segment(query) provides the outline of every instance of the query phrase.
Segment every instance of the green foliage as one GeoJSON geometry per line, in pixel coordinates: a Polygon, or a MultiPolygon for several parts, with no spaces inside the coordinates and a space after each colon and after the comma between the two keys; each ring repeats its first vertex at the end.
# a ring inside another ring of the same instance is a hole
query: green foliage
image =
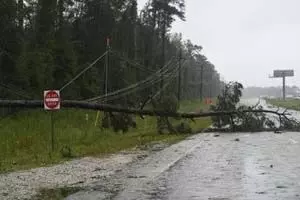
{"type": "MultiPolygon", "coordinates": [[[[211,106],[211,110],[214,111],[236,111],[237,109],[237,104],[240,100],[242,93],[243,85],[237,82],[231,82],[227,84],[226,84],[222,94],[217,97],[217,104],[211,106]]],[[[223,116],[218,116],[212,117],[215,126],[219,127],[219,128],[227,125],[232,123],[232,121],[231,116],[225,115],[221,115],[223,116]]]]}
{"type": "MultiPolygon", "coordinates": [[[[203,96],[212,97],[218,94],[221,84],[220,78],[214,67],[204,56],[199,54],[202,47],[194,44],[190,41],[184,42],[179,34],[168,34],[175,19],[185,20],[185,0],[150,0],[142,11],[140,15],[138,13],[136,0],[93,0],[89,1],[77,0],[26,0],[25,4],[23,0],[14,1],[3,0],[0,5],[0,79],[7,84],[11,84],[24,91],[33,93],[32,98],[41,98],[42,90],[51,88],[58,89],[62,86],[99,56],[106,51],[106,39],[110,37],[110,45],[111,49],[118,52],[123,57],[142,66],[145,70],[141,70],[132,64],[110,54],[108,75],[109,79],[108,90],[113,91],[146,79],[154,71],[158,70],[167,60],[179,55],[179,49],[182,49],[182,57],[186,58],[185,68],[182,73],[182,99],[192,99],[199,98],[199,83],[202,75],[203,96]],[[204,63],[204,72],[199,73],[199,63],[204,63]]],[[[64,99],[85,99],[104,93],[105,62],[101,59],[93,68],[64,90],[62,94],[64,99]]],[[[150,87],[110,103],[120,104],[128,101],[135,102],[141,97],[149,96],[158,89],[158,85],[154,84],[150,87]]],[[[0,88],[1,96],[8,98],[13,97],[10,92],[0,88]]],[[[177,81],[173,80],[172,87],[168,87],[169,93],[175,93],[177,81]]]]}
{"type": "Polygon", "coordinates": [[[168,112],[176,112],[178,108],[178,100],[175,95],[166,95],[168,96],[164,96],[160,101],[157,108],[158,110],[162,110],[168,112]]]}
{"type": "MultiPolygon", "coordinates": [[[[172,143],[180,140],[188,136],[184,134],[180,135],[173,134],[169,135],[161,135],[157,134],[156,117],[146,117],[142,119],[138,116],[134,119],[137,125],[136,129],[130,128],[127,134],[116,133],[111,129],[102,130],[99,126],[95,126],[97,112],[74,109],[65,109],[58,112],[54,113],[54,121],[55,151],[51,153],[50,120],[50,113],[40,110],[23,111],[1,120],[0,125],[1,132],[0,135],[0,172],[9,171],[19,169],[25,169],[30,167],[43,166],[78,157],[115,153],[121,150],[127,149],[146,144],[153,141],[163,141],[172,143]]],[[[207,128],[211,122],[209,118],[195,121],[198,123],[188,122],[192,128],[193,132],[197,132],[201,129],[207,128]]],[[[103,117],[102,112],[100,117],[103,117]]]]}
{"type": "MultiPolygon", "coordinates": [[[[119,53],[125,60],[111,54],[106,58],[109,65],[108,76],[108,91],[111,92],[145,79],[162,67],[166,61],[179,56],[180,48],[182,52],[182,75],[182,99],[188,100],[200,98],[200,81],[203,88],[203,97],[213,97],[218,94],[222,83],[218,74],[213,65],[199,52],[203,48],[190,42],[181,41],[182,36],[170,34],[170,30],[175,19],[185,20],[185,0],[150,0],[145,8],[138,14],[136,0],[31,0],[21,1],[1,0],[0,7],[0,74],[1,82],[11,85],[23,94],[27,93],[30,99],[41,99],[43,89],[59,89],[77,74],[88,66],[107,50],[106,39],[110,37],[110,49],[119,53]],[[205,71],[198,71],[201,65],[205,71]]],[[[137,133],[142,131],[139,126],[141,121],[131,116],[113,113],[107,120],[103,118],[103,127],[112,127],[117,131],[128,132],[127,136],[121,136],[108,129],[110,136],[99,133],[99,127],[88,126],[82,125],[82,118],[78,119],[77,114],[65,117],[74,120],[71,122],[62,117],[58,123],[58,130],[61,135],[57,138],[59,147],[66,145],[71,147],[71,156],[79,154],[85,155],[93,151],[97,153],[106,151],[111,152],[118,150],[110,145],[112,140],[124,140],[119,149],[130,147],[136,144],[137,133]],[[74,125],[66,127],[63,122],[74,125]],[[67,141],[76,141],[71,144],[67,141]]],[[[5,121],[10,129],[4,127],[2,136],[6,142],[0,152],[5,154],[4,165],[14,168],[7,160],[10,155],[18,167],[30,160],[32,165],[40,165],[57,161],[64,157],[70,157],[68,151],[62,153],[58,151],[49,160],[47,147],[48,141],[48,120],[45,113],[39,114],[28,112],[28,116],[35,115],[35,119],[31,118],[27,119],[23,112],[18,115],[19,122],[5,121]],[[13,141],[19,141],[18,145],[13,141]]],[[[104,93],[105,83],[105,63],[104,59],[98,62],[87,72],[62,92],[63,99],[84,100],[104,93]]],[[[125,106],[138,107],[145,98],[158,92],[158,84],[153,84],[147,88],[107,103],[125,106]]],[[[173,113],[178,110],[178,101],[176,97],[178,83],[175,78],[166,90],[164,100],[156,107],[173,113]]],[[[162,135],[155,135],[157,126],[155,117],[148,122],[155,125],[150,135],[146,134],[142,142],[169,137],[162,135]]],[[[6,99],[25,98],[16,95],[10,90],[0,87],[0,97],[6,99]]],[[[163,119],[164,123],[172,133],[177,132],[169,120],[163,119]]],[[[198,123],[210,123],[209,118],[198,123]]],[[[169,66],[174,69],[178,63],[169,66]]],[[[68,115],[64,112],[58,116],[68,115]]]]}
{"type": "Polygon", "coordinates": [[[260,106],[256,107],[243,106],[239,106],[237,110],[237,111],[241,113],[235,119],[235,130],[238,131],[247,131],[256,132],[261,131],[267,128],[271,129],[275,129],[275,124],[271,119],[267,117],[265,113],[261,112],[251,113],[253,112],[249,112],[245,113],[241,111],[246,110],[250,110],[248,111],[255,110],[261,110],[264,108],[260,106]]]}
{"type": "Polygon", "coordinates": [[[62,147],[60,151],[62,157],[65,158],[72,158],[73,156],[72,155],[72,151],[71,147],[70,147],[66,145],[62,147]]]}
{"type": "Polygon", "coordinates": [[[180,124],[176,126],[176,131],[179,133],[188,134],[192,133],[192,129],[190,125],[189,124],[185,122],[181,122],[180,124]]]}
{"type": "MultiPolygon", "coordinates": [[[[205,104],[204,101],[198,100],[200,99],[197,99],[193,100],[187,100],[181,101],[180,106],[180,107],[179,111],[184,112],[205,112],[209,111],[210,107],[210,105],[209,104],[205,104]]],[[[211,100],[213,105],[216,104],[216,98],[215,98],[211,100]]]]}
{"type": "Polygon", "coordinates": [[[82,188],[74,187],[67,187],[63,188],[47,189],[40,189],[35,197],[33,197],[33,200],[60,200],[65,198],[72,194],[73,194],[81,190],[82,190],[82,188]]]}
{"type": "MultiPolygon", "coordinates": [[[[213,123],[215,127],[222,128],[230,125],[232,131],[249,131],[254,132],[261,131],[267,129],[274,129],[276,128],[275,124],[265,113],[261,112],[250,112],[253,110],[263,110],[263,106],[256,106],[252,107],[243,105],[237,106],[239,102],[242,95],[243,85],[237,82],[231,82],[226,85],[222,94],[218,96],[217,103],[216,105],[212,105],[211,108],[212,111],[226,112],[235,111],[237,112],[237,114],[227,115],[223,115],[212,117],[213,123]]],[[[282,124],[288,125],[286,122],[282,124]]]]}
{"type": "Polygon", "coordinates": [[[135,121],[132,116],[129,115],[124,113],[105,113],[103,118],[102,119],[102,128],[113,128],[114,132],[117,132],[121,131],[124,133],[128,132],[130,128],[136,128],[137,125],[135,121]]]}

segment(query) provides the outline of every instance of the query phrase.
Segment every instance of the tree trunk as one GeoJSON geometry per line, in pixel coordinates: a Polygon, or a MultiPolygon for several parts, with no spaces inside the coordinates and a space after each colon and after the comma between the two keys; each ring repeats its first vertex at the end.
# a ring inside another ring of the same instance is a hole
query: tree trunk
{"type": "Polygon", "coordinates": [[[23,0],[18,0],[18,27],[20,31],[20,33],[23,33],[24,19],[24,4],[23,0]]]}
{"type": "MultiPolygon", "coordinates": [[[[143,115],[150,116],[168,117],[177,118],[187,118],[191,119],[196,118],[216,116],[220,116],[225,115],[230,116],[239,114],[244,113],[268,113],[280,116],[288,119],[285,112],[281,113],[276,111],[268,110],[253,110],[231,111],[214,112],[196,113],[187,113],[173,112],[158,110],[145,110],[126,108],[118,106],[110,105],[107,104],[89,103],[82,101],[65,100],[61,102],[61,108],[75,108],[93,110],[98,110],[106,112],[120,112],[128,114],[133,114],[143,116],[143,115]]],[[[0,100],[0,107],[23,108],[43,108],[43,100],[0,100]]]]}

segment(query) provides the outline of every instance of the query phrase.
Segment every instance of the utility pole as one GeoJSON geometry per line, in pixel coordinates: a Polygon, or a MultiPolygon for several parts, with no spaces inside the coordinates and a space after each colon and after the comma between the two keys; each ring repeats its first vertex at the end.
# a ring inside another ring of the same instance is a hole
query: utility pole
{"type": "Polygon", "coordinates": [[[213,71],[211,67],[210,69],[210,74],[209,87],[209,97],[211,100],[212,96],[212,89],[213,75],[213,71]]]}
{"type": "MultiPolygon", "coordinates": [[[[164,14],[163,25],[162,40],[162,58],[161,69],[162,69],[165,64],[165,44],[166,28],[166,14],[164,14]]],[[[164,93],[163,89],[164,81],[164,76],[161,70],[161,79],[160,85],[161,95],[161,100],[163,100],[164,93]]]]}
{"type": "Polygon", "coordinates": [[[201,78],[200,93],[200,101],[203,102],[203,79],[204,65],[204,61],[201,65],[201,78]]]}
{"type": "Polygon", "coordinates": [[[181,73],[182,75],[181,71],[182,65],[181,67],[182,53],[182,49],[180,46],[179,59],[179,63],[178,78],[178,94],[177,92],[178,96],[178,101],[180,106],[181,96],[181,73]]]}
{"type": "Polygon", "coordinates": [[[107,40],[106,47],[107,52],[105,60],[105,103],[107,103],[106,100],[107,102],[108,86],[108,76],[109,62],[110,46],[110,40],[107,36],[107,40]]]}
{"type": "Polygon", "coordinates": [[[283,89],[282,87],[283,95],[283,99],[285,102],[286,98],[286,76],[284,76],[282,77],[283,81],[283,89]]]}

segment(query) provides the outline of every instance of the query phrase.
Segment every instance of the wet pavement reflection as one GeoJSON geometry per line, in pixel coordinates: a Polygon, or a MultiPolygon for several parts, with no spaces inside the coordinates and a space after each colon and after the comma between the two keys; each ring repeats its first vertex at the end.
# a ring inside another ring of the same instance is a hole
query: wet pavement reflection
{"type": "Polygon", "coordinates": [[[164,174],[164,180],[160,180],[158,184],[163,183],[167,191],[164,195],[159,198],[163,199],[209,199],[213,200],[226,199],[268,199],[300,199],[300,159],[297,155],[300,149],[299,144],[290,144],[289,137],[296,141],[300,139],[297,133],[286,133],[283,135],[278,135],[271,133],[261,133],[259,134],[243,135],[227,134],[217,138],[213,138],[200,148],[196,150],[185,159],[181,161],[171,170],[164,174]],[[241,138],[239,142],[233,140],[237,137],[241,138]]]}
{"type": "MultiPolygon", "coordinates": [[[[281,134],[276,134],[272,132],[263,132],[261,133],[213,133],[199,134],[179,143],[150,155],[143,160],[132,165],[111,177],[107,178],[112,187],[118,187],[117,191],[105,199],[131,200],[135,199],[178,200],[263,200],[300,200],[300,133],[292,132],[284,132],[281,134]]],[[[257,98],[246,102],[248,105],[257,103],[257,98]]],[[[97,197],[89,192],[89,199],[102,199],[97,197]]],[[[102,184],[107,186],[107,182],[100,182],[97,187],[102,184]]],[[[297,112],[294,112],[294,116],[299,117],[297,112]]],[[[97,194],[101,191],[92,191],[97,194]]],[[[262,106],[267,106],[264,102],[262,106]]],[[[107,188],[105,192],[110,191],[107,188]]]]}

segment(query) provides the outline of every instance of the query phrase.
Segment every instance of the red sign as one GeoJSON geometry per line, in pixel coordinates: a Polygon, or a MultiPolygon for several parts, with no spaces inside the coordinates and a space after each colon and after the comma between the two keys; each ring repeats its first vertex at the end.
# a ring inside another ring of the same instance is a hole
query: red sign
{"type": "Polygon", "coordinates": [[[46,90],[48,91],[44,91],[44,109],[47,110],[59,110],[60,108],[60,94],[59,90],[46,90]]]}

